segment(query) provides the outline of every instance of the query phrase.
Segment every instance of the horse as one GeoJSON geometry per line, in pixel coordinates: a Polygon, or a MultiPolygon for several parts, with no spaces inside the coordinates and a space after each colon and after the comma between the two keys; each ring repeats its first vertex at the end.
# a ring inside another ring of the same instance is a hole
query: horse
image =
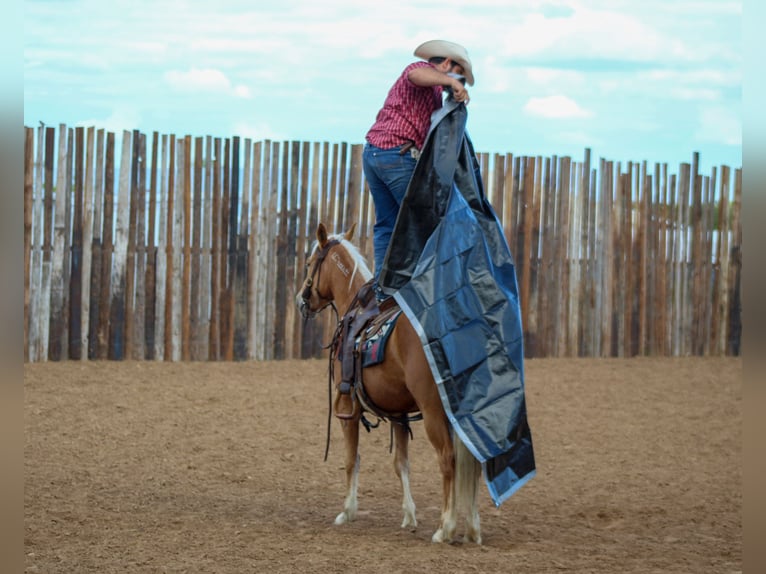
{"type": "MultiPolygon", "coordinates": [[[[381,411],[388,414],[392,429],[394,454],[394,470],[400,481],[403,493],[402,508],[404,515],[401,527],[416,529],[416,508],[410,491],[408,448],[410,438],[409,415],[420,412],[427,437],[437,454],[442,478],[442,503],[439,526],[431,538],[434,543],[455,543],[459,512],[465,515],[464,541],[481,544],[480,520],[477,500],[478,486],[482,470],[481,465],[452,430],[418,335],[403,312],[396,322],[389,338],[382,363],[362,368],[362,380],[366,396],[376,406],[375,413],[380,418],[381,411]]],[[[319,223],[314,244],[306,263],[306,277],[296,296],[296,304],[303,317],[309,319],[328,306],[334,306],[339,317],[345,317],[361,288],[370,281],[372,274],[356,246],[351,242],[356,224],[344,233],[329,236],[325,224],[319,223]]],[[[335,384],[336,392],[333,409],[341,424],[345,443],[345,473],[346,493],[343,509],[333,521],[338,526],[354,521],[358,508],[357,490],[360,467],[359,444],[359,426],[364,407],[339,392],[337,382],[332,381],[332,371],[338,372],[341,367],[337,357],[331,355],[330,384],[335,384]],[[343,403],[347,407],[352,402],[352,413],[341,416],[338,410],[343,403]]]]}

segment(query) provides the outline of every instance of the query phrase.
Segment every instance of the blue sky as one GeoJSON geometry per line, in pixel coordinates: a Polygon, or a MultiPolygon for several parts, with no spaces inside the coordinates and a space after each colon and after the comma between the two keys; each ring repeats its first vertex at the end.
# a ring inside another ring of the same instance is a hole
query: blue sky
{"type": "Polygon", "coordinates": [[[584,148],[591,147],[593,160],[668,162],[672,170],[700,151],[703,174],[722,163],[736,168],[742,165],[742,1],[721,0],[550,0],[468,0],[361,2],[357,0],[164,1],[24,0],[24,122],[27,126],[68,124],[122,130],[262,139],[361,143],[395,77],[413,60],[412,50],[426,39],[441,38],[463,43],[472,58],[476,83],[470,90],[468,130],[477,151],[582,158],[584,148]]]}

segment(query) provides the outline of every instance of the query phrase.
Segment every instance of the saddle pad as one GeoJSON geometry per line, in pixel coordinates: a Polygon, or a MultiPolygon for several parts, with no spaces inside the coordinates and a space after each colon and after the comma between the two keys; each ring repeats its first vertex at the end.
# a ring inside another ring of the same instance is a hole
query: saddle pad
{"type": "Polygon", "coordinates": [[[384,359],[385,346],[396,322],[401,313],[401,309],[381,324],[378,328],[374,325],[364,332],[364,341],[362,344],[360,353],[362,361],[362,367],[364,368],[381,363],[384,359]],[[369,332],[375,328],[375,332],[369,332]]]}

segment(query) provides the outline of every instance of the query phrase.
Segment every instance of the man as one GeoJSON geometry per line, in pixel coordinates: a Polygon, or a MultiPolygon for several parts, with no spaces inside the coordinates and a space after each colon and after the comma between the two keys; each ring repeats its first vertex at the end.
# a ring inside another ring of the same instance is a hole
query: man
{"type": "Polygon", "coordinates": [[[454,99],[459,102],[468,103],[469,97],[462,81],[455,76],[462,76],[470,86],[474,83],[471,61],[465,48],[457,44],[442,40],[432,40],[422,44],[414,51],[414,55],[422,59],[407,66],[391,88],[375,122],[366,135],[366,143],[363,153],[363,168],[374,203],[376,220],[373,228],[374,272],[376,292],[380,300],[383,296],[377,289],[377,282],[399,209],[430,127],[431,114],[442,106],[442,95],[445,88],[450,90],[454,99]]]}

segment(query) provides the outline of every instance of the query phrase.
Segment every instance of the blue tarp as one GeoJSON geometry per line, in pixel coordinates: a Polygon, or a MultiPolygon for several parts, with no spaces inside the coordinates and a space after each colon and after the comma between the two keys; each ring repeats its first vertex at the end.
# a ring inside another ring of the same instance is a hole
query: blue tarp
{"type": "Polygon", "coordinates": [[[498,506],[535,475],[535,463],[524,395],[523,334],[514,262],[498,218],[486,198],[474,150],[465,128],[467,117],[466,106],[447,99],[444,107],[433,115],[431,129],[401,207],[378,283],[384,292],[393,294],[419,335],[451,425],[475,457],[482,462],[485,479],[493,501],[498,506]]]}

